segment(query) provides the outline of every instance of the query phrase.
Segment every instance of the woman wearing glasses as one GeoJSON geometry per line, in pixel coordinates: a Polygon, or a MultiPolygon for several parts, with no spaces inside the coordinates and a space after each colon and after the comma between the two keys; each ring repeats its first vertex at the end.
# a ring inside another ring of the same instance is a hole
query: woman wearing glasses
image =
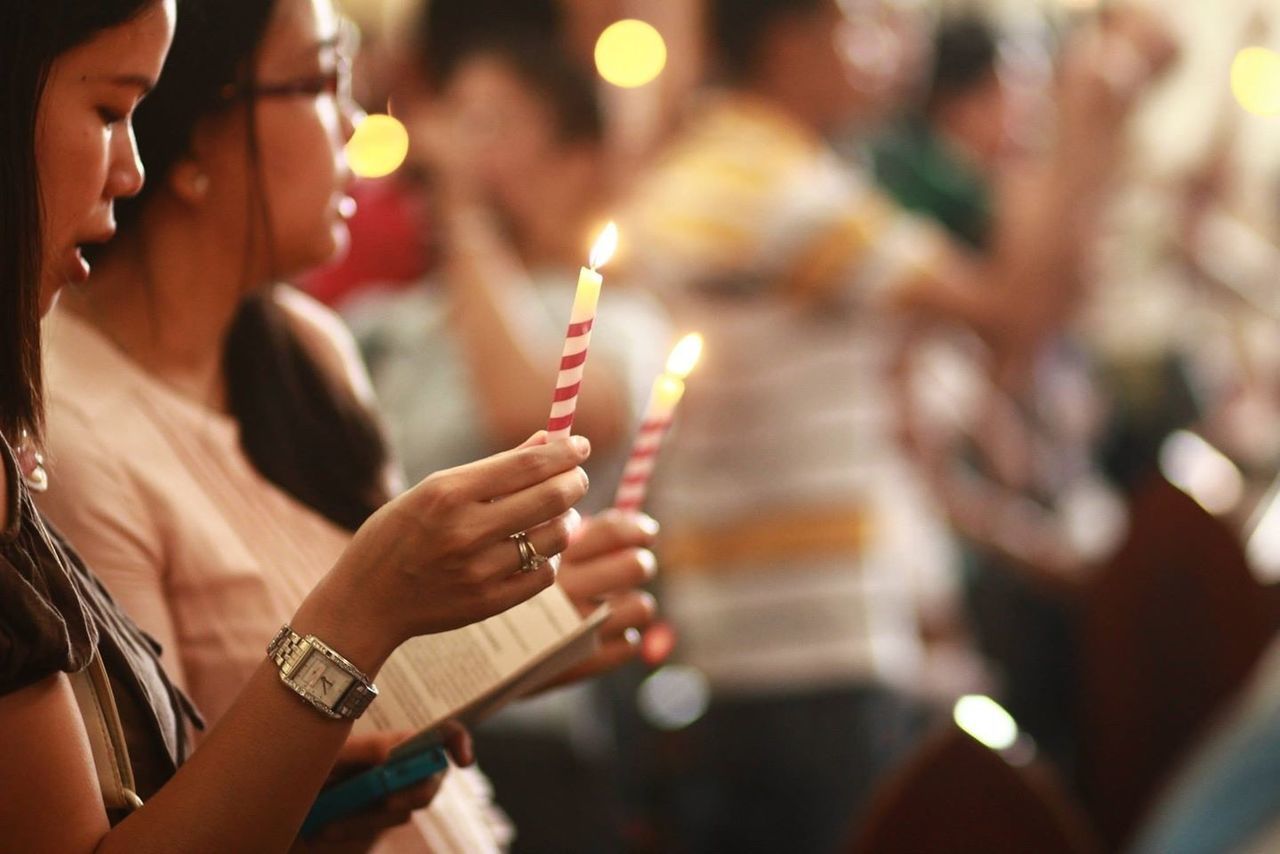
{"type": "MultiPolygon", "coordinates": [[[[47,326],[51,387],[48,436],[51,488],[41,505],[80,548],[127,610],[160,642],[168,671],[212,721],[219,720],[261,656],[261,647],[349,542],[355,529],[397,491],[358,361],[340,324],[306,297],[272,283],[329,259],[345,242],[349,175],[341,152],[353,121],[337,19],[327,0],[185,0],[165,75],[136,117],[138,144],[152,181],[136,200],[120,206],[120,235],[98,255],[91,283],[68,291],[47,326]]],[[[588,608],[590,600],[644,579],[648,533],[633,520],[613,519],[587,529],[562,577],[588,608]]],[[[386,841],[398,850],[480,850],[500,844],[466,778],[447,781],[430,816],[386,841]]],[[[646,623],[651,606],[642,596],[626,592],[617,602],[601,664],[631,654],[623,629],[646,623]]],[[[343,828],[334,827],[328,841],[366,845],[383,825],[405,817],[405,801],[343,828]]],[[[352,743],[348,755],[374,758],[391,744],[352,743]]]]}

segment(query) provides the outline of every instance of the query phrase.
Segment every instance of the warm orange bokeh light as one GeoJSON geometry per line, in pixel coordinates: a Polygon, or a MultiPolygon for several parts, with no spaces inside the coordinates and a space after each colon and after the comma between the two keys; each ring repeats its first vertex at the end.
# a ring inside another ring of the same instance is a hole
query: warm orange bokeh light
{"type": "Polygon", "coordinates": [[[650,83],[662,73],[667,63],[667,48],[663,37],[651,24],[635,19],[625,19],[616,22],[606,28],[597,41],[595,49],[595,59],[598,72],[609,83],[624,88],[636,88],[650,83]]]}
{"type": "Polygon", "coordinates": [[[360,123],[345,149],[348,163],[355,174],[363,178],[380,178],[395,172],[406,160],[409,148],[409,138],[407,130],[399,120],[387,114],[376,114],[368,116],[360,123]]]}

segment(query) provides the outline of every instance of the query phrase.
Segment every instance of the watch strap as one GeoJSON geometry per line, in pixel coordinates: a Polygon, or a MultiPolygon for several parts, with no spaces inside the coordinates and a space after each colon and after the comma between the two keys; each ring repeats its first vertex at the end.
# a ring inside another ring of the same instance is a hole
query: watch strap
{"type": "Polygon", "coordinates": [[[328,717],[336,719],[355,719],[361,716],[378,694],[377,688],[363,672],[343,656],[313,635],[302,636],[285,624],[267,647],[267,654],[279,669],[280,679],[306,702],[328,717]],[[312,654],[318,654],[353,678],[352,684],[337,701],[331,704],[307,690],[293,678],[300,664],[312,654]]]}

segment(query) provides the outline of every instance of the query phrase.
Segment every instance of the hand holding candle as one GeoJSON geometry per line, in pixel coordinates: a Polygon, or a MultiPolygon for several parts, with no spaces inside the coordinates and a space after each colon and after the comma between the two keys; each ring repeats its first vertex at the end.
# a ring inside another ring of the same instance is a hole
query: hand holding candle
{"type": "Polygon", "coordinates": [[[609,223],[598,239],[590,255],[590,266],[582,268],[564,346],[550,415],[547,428],[549,440],[563,439],[570,435],[573,423],[603,278],[597,271],[611,258],[619,240],[616,224],[609,223]]]}
{"type": "Polygon", "coordinates": [[[666,370],[656,381],[632,451],[624,470],[615,499],[615,508],[626,511],[638,511],[643,505],[660,446],[672,422],[675,410],[685,391],[684,379],[691,373],[700,357],[703,346],[702,336],[695,333],[683,337],[673,350],[667,364],[666,370]]]}

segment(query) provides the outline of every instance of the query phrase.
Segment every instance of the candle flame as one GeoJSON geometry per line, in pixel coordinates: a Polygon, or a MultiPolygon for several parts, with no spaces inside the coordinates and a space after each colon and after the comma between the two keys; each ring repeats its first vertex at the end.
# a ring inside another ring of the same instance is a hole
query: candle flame
{"type": "Polygon", "coordinates": [[[617,248],[618,242],[618,229],[615,223],[610,222],[599,236],[590,254],[590,268],[595,271],[609,262],[617,248]]]}
{"type": "Polygon", "coordinates": [[[696,366],[701,356],[704,342],[703,337],[697,333],[691,333],[682,338],[673,349],[667,363],[667,373],[682,379],[686,379],[696,366]]]}

